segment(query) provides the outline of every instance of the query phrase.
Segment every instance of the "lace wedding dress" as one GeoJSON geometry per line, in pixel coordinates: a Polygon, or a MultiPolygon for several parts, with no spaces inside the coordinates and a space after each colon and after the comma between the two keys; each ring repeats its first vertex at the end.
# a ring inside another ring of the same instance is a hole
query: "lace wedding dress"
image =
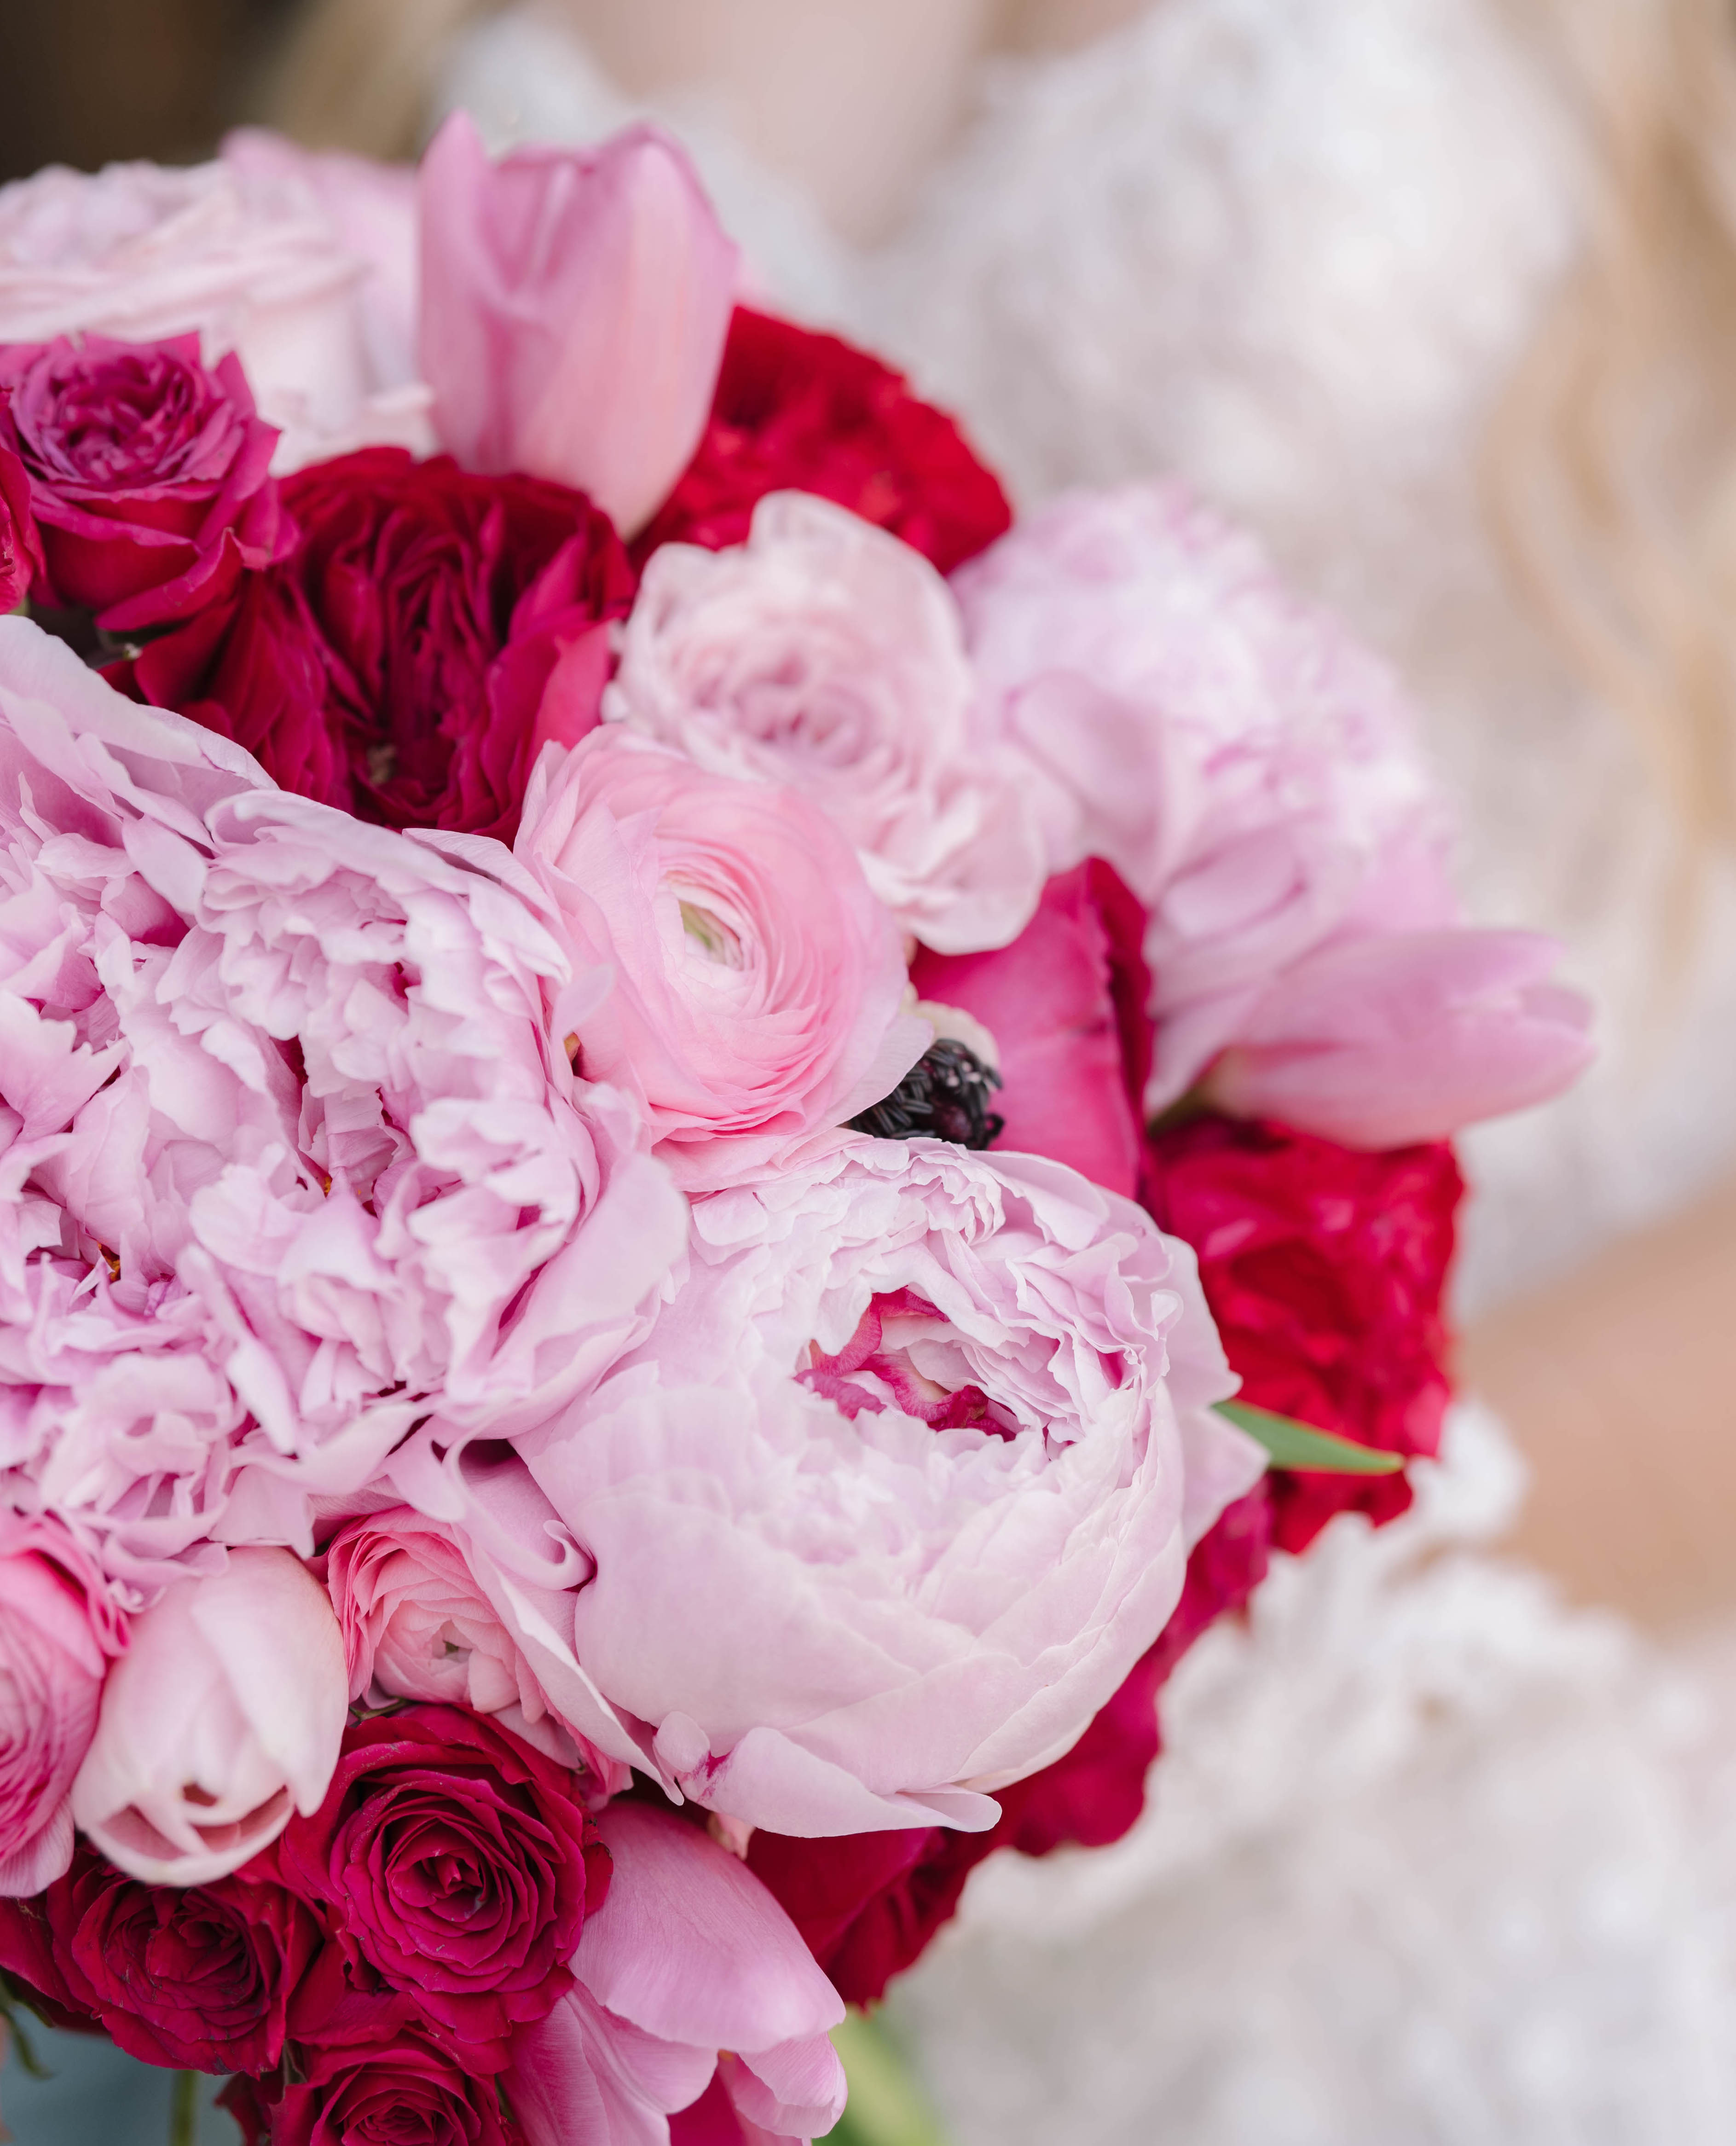
{"type": "MultiPolygon", "coordinates": [[[[697,101],[661,114],[686,134],[767,292],[794,312],[856,332],[960,412],[1025,503],[1066,484],[1175,471],[1260,531],[1290,576],[1341,610],[1408,677],[1463,811],[1464,885],[1480,917],[1556,929],[1607,1015],[1601,1066],[1567,1102],[1474,1135],[1463,1299],[1482,1305],[1688,1198],[1736,1151],[1736,891],[1720,885],[1681,1010],[1659,1046],[1645,961],[1667,831],[1634,804],[1642,787],[1618,724],[1582,698],[1513,598],[1479,506],[1478,447],[1491,406],[1579,231],[1582,154],[1562,106],[1491,0],[1160,0],[1143,20],[1077,55],[988,70],[973,127],[895,241],[852,254],[697,101]]],[[[1736,2137],[1736,1751],[1729,1663],[1659,1658],[1613,1620],[1565,1613],[1541,1582],[1488,1554],[1523,1487],[1499,1426],[1463,1407],[1411,1516],[1379,1535],[1344,1520],[1300,1563],[1282,1561],[1246,1625],[1209,1634],[1165,1694],[1166,1753],[1142,1824],[1112,1851],[984,1867],[949,1929],[892,2006],[961,2146],[1707,2146],[1736,2137]]],[[[446,87],[496,139],[592,137],[626,109],[571,39],[516,12],[491,21],[453,53],[446,87]]]]}

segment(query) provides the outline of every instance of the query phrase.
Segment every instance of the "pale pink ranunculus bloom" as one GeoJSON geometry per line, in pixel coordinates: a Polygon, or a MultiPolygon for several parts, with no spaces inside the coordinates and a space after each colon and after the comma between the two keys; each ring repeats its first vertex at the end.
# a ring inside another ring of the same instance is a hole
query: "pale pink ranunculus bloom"
{"type": "Polygon", "coordinates": [[[348,1708],[342,1640],[325,1590],[297,1557],[283,1549],[232,1550],[222,1572],[174,1583],[132,1624],[127,1649],[107,1674],[94,1737],[71,1789],[74,1822],[112,1862],[148,1884],[198,1884],[232,1871],[281,1834],[294,1811],[310,1814],[320,1807],[337,1760],[348,1708]]]}
{"type": "MultiPolygon", "coordinates": [[[[407,267],[382,277],[378,258],[408,250],[413,236],[408,213],[387,237],[382,203],[393,183],[383,172],[368,182],[369,220],[358,243],[356,218],[333,211],[339,189],[334,174],[292,147],[250,134],[231,156],[189,168],[121,162],[90,175],[56,166],[0,188],[0,342],[41,342],[88,332],[139,342],[198,332],[207,364],[233,350],[240,357],[262,417],[282,432],[272,465],[280,472],[367,444],[397,443],[424,453],[432,447],[427,391],[412,372],[407,339],[392,326],[407,267]]],[[[408,173],[397,182],[407,210],[408,173]]]]}
{"type": "Polygon", "coordinates": [[[69,1791],[94,1733],[102,1682],[111,1659],[126,1647],[126,1617],[95,1562],[57,1520],[24,1517],[0,1508],[0,1896],[26,1899],[40,1892],[68,1868],[74,1839],[69,1791]]]}
{"type": "Polygon", "coordinates": [[[309,1495],[356,1492],[412,1432],[456,1455],[470,1435],[503,1435],[561,1405],[641,1336],[685,1235],[685,1210],[624,1095],[576,1078],[545,1025],[545,1001],[579,987],[538,887],[500,844],[460,836],[396,834],[276,790],[243,752],[191,723],[124,701],[32,625],[0,621],[0,1177],[13,1196],[0,1214],[0,1387],[7,1410],[5,1495],[20,1507],[57,1511],[97,1545],[109,1570],[157,1586],[208,1539],[311,1545],[309,1495]]]}
{"type": "Polygon", "coordinates": [[[818,1159],[693,1203],[691,1269],[649,1339],[587,1401],[520,1442],[531,1470],[596,1569],[576,1596],[575,1649],[601,1693],[650,1734],[650,1759],[666,1783],[726,1816],[799,1836],[947,1824],[980,1830],[997,1815],[990,1792],[1065,1753],[1162,1629],[1179,1596],[1189,1545],[1259,1474],[1263,1457],[1211,1407],[1234,1389],[1187,1246],[1164,1238],[1139,1208],[1045,1159],[979,1155],[940,1142],[855,1140],[818,1159]]]}
{"type": "Polygon", "coordinates": [[[527,798],[515,854],[542,882],[571,938],[574,967],[612,966],[614,988],[581,1017],[553,1013],[556,1032],[571,1035],[585,1074],[628,1090],[641,1104],[661,1155],[688,1190],[733,1181],[797,1141],[842,1124],[894,1089],[931,1039],[927,1023],[900,1012],[907,978],[898,931],[829,817],[797,791],[708,772],[681,753],[608,728],[539,763],[527,798]]]}
{"type": "Polygon", "coordinates": [[[760,502],[746,544],[719,551],[669,544],[653,553],[623,636],[619,672],[605,696],[604,716],[677,747],[709,770],[797,786],[826,810],[856,846],[870,886],[910,935],[943,954],[973,951],[1010,943],[1034,913],[1045,876],[1043,847],[1030,801],[1035,777],[1016,751],[978,724],[957,609],[944,581],[915,550],[837,506],[802,493],[784,492],[760,502]]]}
{"type": "Polygon", "coordinates": [[[516,2032],[506,2088],[530,2146],[668,2146],[670,2114],[691,2106],[710,2091],[736,2119],[736,2136],[756,2142],[807,2141],[830,2132],[843,2112],[846,2083],[827,2031],[843,2019],[845,2008],[782,1908],[742,1864],[697,1828],[666,1812],[618,1803],[597,1821],[614,1865],[604,1904],[588,1916],[572,1965],[576,1982],[546,2019],[516,2032]]]}
{"type": "Polygon", "coordinates": [[[421,164],[421,365],[435,392],[435,418],[441,444],[466,467],[488,472],[514,469],[566,483],[588,494],[628,536],[649,520],[691,460],[708,417],[734,302],[739,262],[686,157],[672,139],[648,125],[633,126],[590,151],[534,145],[493,162],[468,116],[457,112],[442,126],[421,164]]]}

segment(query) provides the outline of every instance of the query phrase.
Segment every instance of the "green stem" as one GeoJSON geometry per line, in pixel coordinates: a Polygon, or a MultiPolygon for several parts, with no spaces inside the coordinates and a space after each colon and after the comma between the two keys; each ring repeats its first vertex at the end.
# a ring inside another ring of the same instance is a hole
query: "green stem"
{"type": "Polygon", "coordinates": [[[167,2146],[197,2146],[198,2103],[198,2074],[194,2070],[184,2069],[176,2072],[172,2089],[167,2146]]]}

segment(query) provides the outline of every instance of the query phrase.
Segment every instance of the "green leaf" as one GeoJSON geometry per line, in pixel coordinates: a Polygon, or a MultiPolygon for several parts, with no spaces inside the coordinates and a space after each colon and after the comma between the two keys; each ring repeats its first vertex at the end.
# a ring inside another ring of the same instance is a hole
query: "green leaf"
{"type": "Polygon", "coordinates": [[[1398,1472],[1404,1465],[1404,1456],[1371,1449],[1263,1409],[1234,1400],[1216,1404],[1219,1412],[1265,1448],[1273,1466],[1296,1471],[1384,1475],[1398,1472]]]}
{"type": "Polygon", "coordinates": [[[3,2054],[6,2040],[9,2034],[22,2072],[32,2079],[46,2080],[52,2076],[38,2058],[19,2014],[31,2010],[21,1985],[0,1973],[0,2054],[3,2054]]]}
{"type": "Polygon", "coordinates": [[[837,2125],[826,2136],[826,2146],[945,2146],[943,2135],[887,2035],[854,2008],[844,2022],[832,2032],[832,2039],[846,2069],[849,2088],[849,2105],[837,2125]]]}

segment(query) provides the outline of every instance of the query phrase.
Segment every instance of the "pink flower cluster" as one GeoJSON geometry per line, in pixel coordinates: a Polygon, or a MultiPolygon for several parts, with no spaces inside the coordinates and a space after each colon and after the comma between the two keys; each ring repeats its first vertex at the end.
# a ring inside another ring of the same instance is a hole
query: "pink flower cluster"
{"type": "Polygon", "coordinates": [[[0,1965],[51,2017],[96,2024],[147,2062],[229,2070],[237,2116],[276,2146],[352,2146],[412,2131],[440,2146],[690,2146],[813,2139],[842,2107],[830,2029],[921,1945],[981,1854],[1113,1839],[1139,1809],[1162,1675],[1197,1630],[1349,1496],[1290,1497],[1224,1409],[1245,1375],[1364,1443],[1426,1450],[1444,1389],[1437,1303],[1457,1180],[1446,1150],[1380,1155],[1553,1093],[1584,1060],[1584,1009],[1546,981],[1548,942],[1465,926],[1448,887],[1441,818],[1394,686],[1205,512],[1160,485],[1068,500],[1020,527],[953,426],[865,355],[733,307],[736,259],[679,152],[652,132],[492,163],[460,119],[412,177],[244,135],[198,171],[52,172],[0,192],[0,1965]],[[1303,1187],[1354,1184],[1359,1218],[1389,1185],[1420,1186],[1405,1287],[1362,1288],[1377,1232],[1296,1222],[1303,1187]],[[1290,1260],[1237,1266],[1255,1210],[1290,1260]],[[1157,1112],[1220,1132],[1177,1151],[1157,1112]],[[1355,1375],[1289,1379],[1291,1355],[1355,1375]]]}

